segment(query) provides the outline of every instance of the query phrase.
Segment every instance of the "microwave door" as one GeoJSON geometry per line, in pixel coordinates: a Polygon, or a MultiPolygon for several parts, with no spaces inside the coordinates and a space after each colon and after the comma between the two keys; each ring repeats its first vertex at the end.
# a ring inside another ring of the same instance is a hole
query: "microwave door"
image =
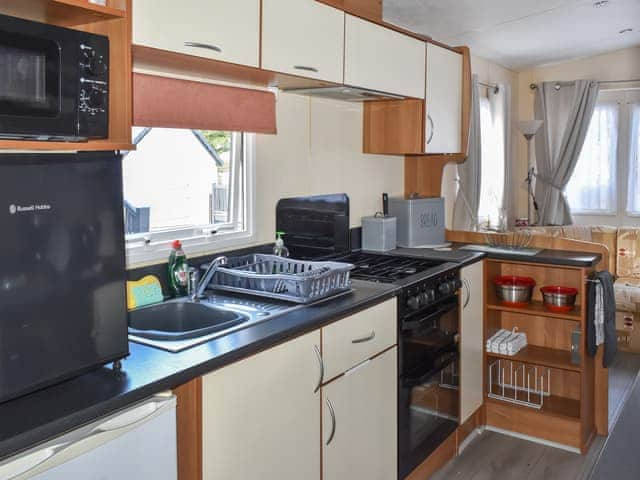
{"type": "Polygon", "coordinates": [[[6,16],[0,16],[0,138],[73,139],[77,136],[77,104],[79,52],[74,32],[68,30],[6,16]]]}

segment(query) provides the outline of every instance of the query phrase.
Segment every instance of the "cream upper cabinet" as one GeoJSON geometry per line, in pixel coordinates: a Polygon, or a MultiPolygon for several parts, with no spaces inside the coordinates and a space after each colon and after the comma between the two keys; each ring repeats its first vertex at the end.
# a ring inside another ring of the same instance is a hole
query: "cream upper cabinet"
{"type": "Polygon", "coordinates": [[[338,83],[343,83],[344,22],[344,12],[312,0],[262,0],[262,68],[268,70],[338,83]]]}
{"type": "Polygon", "coordinates": [[[484,262],[481,261],[461,269],[461,278],[463,283],[461,313],[460,373],[461,383],[461,423],[465,422],[483,403],[483,353],[484,349],[483,330],[484,308],[483,304],[484,294],[484,262]]]}
{"type": "Polygon", "coordinates": [[[133,44],[255,67],[259,67],[260,0],[183,0],[177,1],[133,0],[133,44]]]}
{"type": "Polygon", "coordinates": [[[345,84],[405,96],[423,99],[425,95],[425,43],[419,40],[350,15],[346,15],[345,60],[345,84]]]}
{"type": "Polygon", "coordinates": [[[320,384],[321,380],[320,343],[320,331],[314,331],[204,376],[202,387],[203,443],[203,480],[245,480],[250,479],[307,480],[320,480],[320,384]]]}
{"type": "Polygon", "coordinates": [[[370,480],[392,480],[397,478],[397,347],[394,347],[381,355],[363,363],[322,388],[323,394],[323,480],[365,479],[370,480]]]}
{"type": "Polygon", "coordinates": [[[427,120],[426,125],[426,153],[459,153],[463,150],[461,144],[462,130],[462,107],[463,55],[450,50],[430,43],[427,46],[426,107],[427,120]]]}

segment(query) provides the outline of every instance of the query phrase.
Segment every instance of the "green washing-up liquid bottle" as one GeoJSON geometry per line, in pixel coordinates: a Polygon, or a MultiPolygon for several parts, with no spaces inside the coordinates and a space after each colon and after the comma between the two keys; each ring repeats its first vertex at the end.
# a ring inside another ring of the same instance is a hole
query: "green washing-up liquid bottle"
{"type": "Polygon", "coordinates": [[[179,297],[187,294],[188,274],[188,269],[187,258],[184,252],[180,241],[177,240],[172,243],[172,250],[170,254],[168,265],[168,277],[170,288],[174,296],[179,297]]]}

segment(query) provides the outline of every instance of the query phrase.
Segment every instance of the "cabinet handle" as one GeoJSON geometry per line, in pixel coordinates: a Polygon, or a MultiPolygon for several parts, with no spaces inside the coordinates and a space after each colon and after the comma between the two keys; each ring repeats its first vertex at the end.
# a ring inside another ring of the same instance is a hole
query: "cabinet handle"
{"type": "Polygon", "coordinates": [[[429,137],[427,141],[427,145],[429,145],[431,142],[433,138],[435,130],[434,122],[431,116],[429,115],[427,115],[427,119],[430,125],[430,133],[429,137]]]}
{"type": "Polygon", "coordinates": [[[372,330],[371,334],[366,337],[361,338],[352,340],[353,345],[354,344],[365,343],[370,341],[374,339],[376,335],[374,330],[373,332],[372,330]]]}
{"type": "Polygon", "coordinates": [[[321,353],[317,345],[314,345],[314,347],[318,361],[319,365],[319,368],[320,372],[318,381],[316,386],[314,390],[314,394],[318,392],[323,382],[324,378],[325,369],[324,368],[324,363],[322,358],[321,353]]]}
{"type": "Polygon", "coordinates": [[[463,283],[464,289],[466,293],[466,297],[464,302],[463,309],[468,307],[467,306],[469,305],[471,297],[470,287],[469,283],[467,279],[463,279],[463,283]]]}
{"type": "Polygon", "coordinates": [[[332,422],[332,425],[330,434],[328,440],[326,441],[326,445],[327,447],[331,443],[334,438],[336,430],[336,420],[335,411],[331,402],[328,397],[326,400],[326,404],[329,410],[332,422]]]}
{"type": "Polygon", "coordinates": [[[214,45],[202,43],[194,42],[184,42],[184,45],[188,47],[198,48],[203,49],[211,50],[220,53],[222,53],[222,49],[219,47],[214,45]]]}
{"type": "Polygon", "coordinates": [[[298,70],[311,72],[318,73],[319,71],[317,68],[308,66],[298,65],[294,65],[294,69],[298,70]]]}

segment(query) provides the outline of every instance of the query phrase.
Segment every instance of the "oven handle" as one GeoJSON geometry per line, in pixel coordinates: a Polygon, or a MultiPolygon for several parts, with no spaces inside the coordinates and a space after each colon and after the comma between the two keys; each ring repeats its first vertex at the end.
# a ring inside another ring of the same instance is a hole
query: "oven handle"
{"type": "Polygon", "coordinates": [[[404,387],[412,387],[417,386],[422,384],[429,378],[433,376],[447,367],[457,360],[458,360],[459,356],[458,354],[451,354],[446,362],[440,365],[417,377],[401,377],[401,382],[404,387]]]}
{"type": "Polygon", "coordinates": [[[414,321],[402,321],[402,330],[405,331],[409,330],[413,330],[420,327],[427,321],[439,316],[441,316],[459,307],[457,302],[452,303],[448,303],[440,306],[435,312],[431,313],[426,316],[414,321]]]}

